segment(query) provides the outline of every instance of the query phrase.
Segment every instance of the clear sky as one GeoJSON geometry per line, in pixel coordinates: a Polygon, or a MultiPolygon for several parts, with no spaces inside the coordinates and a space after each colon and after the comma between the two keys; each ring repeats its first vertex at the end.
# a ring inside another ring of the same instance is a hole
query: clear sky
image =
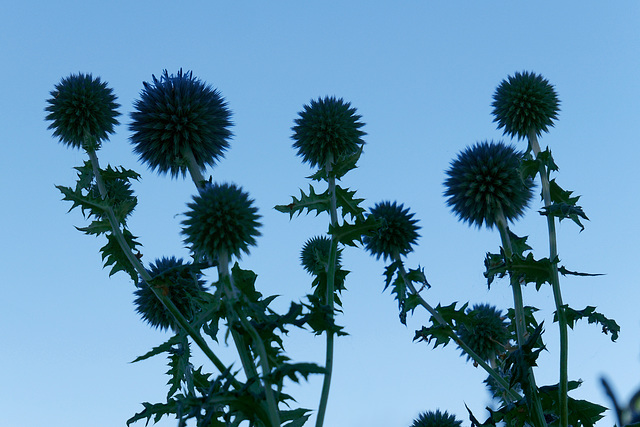
{"type": "MultiPolygon", "coordinates": [[[[570,378],[585,381],[573,396],[609,405],[598,381],[605,374],[625,401],[640,387],[640,333],[638,240],[640,129],[640,3],[636,1],[486,1],[482,2],[390,1],[273,1],[269,2],[59,1],[5,1],[0,11],[0,144],[1,246],[0,349],[0,427],[73,426],[120,427],[147,402],[161,402],[166,394],[165,359],[128,363],[168,337],[142,323],[133,308],[133,286],[123,273],[109,278],[97,251],[105,242],[74,230],[85,224],[79,212],[70,213],[54,185],[72,185],[83,155],[56,142],[44,121],[45,102],[57,81],[73,72],[92,73],[107,81],[119,98],[122,124],[100,153],[102,163],[137,169],[144,177],[134,186],[140,201],[129,226],[141,240],[146,263],[166,255],[189,256],[178,233],[186,203],[195,191],[192,182],[153,175],[132,155],[127,127],[132,104],[151,75],[185,69],[220,90],[232,109],[235,135],[225,159],[211,172],[216,180],[238,183],[253,196],[263,216],[262,236],[241,267],[256,270],[261,292],[282,295],[274,305],[282,310],[309,291],[311,279],[298,264],[299,250],[307,238],[326,231],[327,218],[301,216],[292,220],[272,208],[304,188],[311,170],[300,162],[291,146],[291,125],[304,104],[320,96],[335,95],[353,103],[366,125],[365,150],[358,169],[346,176],[343,185],[356,190],[369,207],[381,200],[397,201],[412,209],[422,226],[420,243],[407,264],[423,266],[433,287],[423,295],[430,303],[488,302],[507,309],[511,300],[507,282],[499,282],[488,291],[482,275],[485,252],[498,250],[498,232],[472,229],[457,221],[445,205],[442,182],[451,159],[466,146],[482,140],[504,139],[491,120],[491,96],[501,80],[519,70],[540,73],[555,86],[562,104],[558,122],[540,142],[550,146],[560,169],[557,182],[578,194],[590,221],[583,232],[567,221],[558,227],[561,262],[570,269],[607,274],[596,278],[563,278],[564,301],[578,310],[590,304],[622,325],[621,338],[614,344],[595,326],[580,322],[570,334],[570,378]]],[[[418,309],[406,328],[399,323],[394,297],[382,291],[384,265],[357,248],[343,251],[348,291],[343,295],[344,313],[338,320],[351,335],[337,340],[334,375],[326,427],[370,426],[375,427],[408,426],[419,412],[439,408],[454,413],[468,425],[465,403],[480,417],[489,401],[482,383],[484,373],[465,361],[454,346],[436,350],[411,338],[429,317],[418,309]]],[[[525,289],[525,303],[540,306],[549,350],[541,356],[537,373],[539,385],[558,382],[558,350],[551,289],[525,289]]],[[[548,256],[545,222],[536,205],[512,228],[518,235],[528,235],[538,257],[548,256]]],[[[285,343],[294,360],[323,363],[324,339],[295,331],[285,343]]],[[[289,389],[303,407],[316,408],[322,382],[319,376],[307,384],[289,389]]]]}

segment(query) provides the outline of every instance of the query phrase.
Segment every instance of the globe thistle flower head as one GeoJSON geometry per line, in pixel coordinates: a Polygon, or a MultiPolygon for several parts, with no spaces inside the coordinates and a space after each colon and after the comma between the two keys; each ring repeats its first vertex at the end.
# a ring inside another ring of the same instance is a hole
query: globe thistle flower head
{"type": "Polygon", "coordinates": [[[144,87],[139,100],[134,102],[135,111],[131,113],[132,122],[129,127],[133,133],[130,140],[141,161],[160,174],[169,174],[173,177],[186,176],[188,159],[186,154],[190,149],[198,166],[203,169],[223,156],[232,134],[229,129],[232,124],[230,120],[231,114],[226,102],[219,92],[193,76],[191,72],[183,73],[181,69],[176,75],[170,74],[165,70],[159,79],[152,75],[153,83],[143,82],[144,87]]]}
{"type": "MultiPolygon", "coordinates": [[[[317,236],[308,240],[305,243],[301,252],[301,263],[304,269],[310,274],[317,276],[327,272],[327,268],[328,264],[331,245],[331,239],[325,236],[317,236]]],[[[339,250],[337,253],[337,264],[340,265],[341,254],[339,250]]]]}
{"type": "Polygon", "coordinates": [[[241,252],[248,253],[249,247],[256,244],[255,237],[260,235],[258,229],[261,225],[258,221],[260,217],[252,199],[236,185],[224,183],[225,184],[208,184],[193,198],[193,202],[188,204],[190,210],[184,214],[188,218],[182,222],[183,226],[182,234],[186,237],[184,241],[191,247],[192,252],[198,256],[203,256],[211,260],[215,259],[222,251],[229,256],[240,257],[241,252]]]}
{"type": "Polygon", "coordinates": [[[422,413],[413,421],[412,427],[460,427],[463,422],[456,419],[455,415],[450,414],[449,415],[447,411],[441,412],[438,408],[435,412],[429,411],[422,413]]]}
{"type": "MultiPolygon", "coordinates": [[[[461,325],[457,333],[460,338],[477,354],[484,360],[487,361],[504,352],[510,340],[510,335],[507,324],[504,319],[500,310],[495,307],[488,304],[477,304],[472,307],[472,309],[467,312],[469,323],[461,325]]],[[[471,357],[467,354],[467,361],[471,357]]]]}
{"type": "Polygon", "coordinates": [[[532,131],[538,136],[543,132],[548,132],[548,127],[553,126],[559,111],[559,101],[553,85],[541,76],[527,71],[522,73],[516,72],[514,76],[510,76],[499,85],[493,97],[493,108],[494,122],[498,122],[498,129],[504,128],[504,133],[522,139],[527,138],[532,131]]]}
{"type": "Polygon", "coordinates": [[[198,311],[200,298],[199,293],[205,290],[204,283],[201,279],[201,274],[193,269],[190,264],[186,263],[181,259],[163,257],[150,265],[148,272],[154,280],[149,284],[141,280],[138,289],[134,292],[136,309],[143,319],[153,327],[164,330],[169,329],[177,331],[179,326],[171,314],[153,292],[151,286],[159,290],[170,299],[187,320],[191,320],[198,311]]]}
{"type": "Polygon", "coordinates": [[[522,216],[533,196],[533,190],[534,184],[531,178],[523,179],[520,169],[523,154],[512,147],[501,142],[496,143],[492,142],[477,143],[461,152],[455,160],[451,162],[445,182],[447,203],[455,214],[462,220],[478,227],[484,224],[489,228],[493,227],[501,213],[507,221],[513,221],[522,216]]]}
{"type": "Polygon", "coordinates": [[[402,204],[399,205],[395,202],[383,201],[375,205],[370,211],[370,215],[381,221],[381,225],[376,234],[364,237],[363,242],[366,250],[378,259],[381,257],[386,260],[388,258],[393,260],[396,256],[405,255],[411,252],[416,241],[420,236],[418,231],[421,227],[417,225],[418,220],[413,218],[414,214],[409,212],[408,208],[404,209],[402,204]]]}
{"type": "Polygon", "coordinates": [[[53,129],[53,136],[59,138],[60,142],[73,148],[98,149],[103,141],[108,139],[108,134],[114,133],[114,126],[120,124],[115,118],[121,114],[116,109],[121,106],[115,102],[117,98],[110,87],[98,77],[93,78],[91,74],[80,73],[71,75],[61,80],[50,93],[52,98],[48,99],[45,111],[49,113],[45,119],[52,122],[47,129],[53,129]]]}
{"type": "Polygon", "coordinates": [[[294,141],[293,146],[305,163],[309,163],[313,167],[324,168],[330,159],[334,161],[340,158],[355,153],[364,143],[361,137],[367,134],[359,129],[365,124],[359,121],[361,116],[356,113],[356,109],[351,107],[351,104],[335,97],[327,97],[312,100],[309,105],[305,105],[303,111],[299,112],[299,117],[294,121],[295,125],[292,129],[294,133],[292,137],[294,141]]]}

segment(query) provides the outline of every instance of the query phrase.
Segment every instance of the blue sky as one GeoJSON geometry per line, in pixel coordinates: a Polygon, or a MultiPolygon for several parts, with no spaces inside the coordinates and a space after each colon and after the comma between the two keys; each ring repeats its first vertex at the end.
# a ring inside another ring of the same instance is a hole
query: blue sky
{"type": "MultiPolygon", "coordinates": [[[[559,255],[568,269],[607,274],[598,278],[563,278],[564,301],[577,310],[593,304],[623,327],[619,341],[613,344],[596,326],[579,323],[570,334],[570,378],[585,381],[573,396],[609,405],[599,385],[599,376],[607,375],[624,401],[640,387],[638,208],[640,109],[640,3],[634,1],[440,2],[431,1],[265,2],[36,1],[5,3],[0,19],[0,137],[4,153],[0,158],[2,256],[0,426],[119,426],[140,409],[142,401],[159,402],[166,396],[165,359],[128,363],[168,337],[141,322],[133,309],[133,286],[122,273],[109,278],[97,253],[103,242],[74,230],[85,223],[78,212],[69,213],[54,185],[71,185],[84,156],[55,142],[44,120],[45,101],[54,85],[70,73],[92,73],[109,82],[122,106],[121,126],[99,154],[102,163],[137,169],[144,177],[135,187],[140,203],[129,225],[141,240],[146,263],[166,255],[189,256],[179,235],[181,216],[194,190],[192,182],[156,176],[138,163],[128,141],[129,112],[143,85],[153,75],[185,69],[220,90],[233,112],[234,138],[225,159],[211,172],[216,180],[238,183],[254,197],[263,217],[262,238],[240,264],[259,273],[258,285],[263,294],[280,294],[274,306],[283,309],[309,291],[311,279],[298,264],[299,251],[306,238],[326,231],[326,217],[289,217],[272,209],[307,187],[308,166],[302,165],[291,146],[291,125],[304,104],[320,96],[335,95],[353,103],[366,124],[365,151],[358,168],[342,182],[367,200],[366,206],[393,199],[412,209],[422,226],[418,249],[408,257],[409,266],[423,265],[433,288],[423,295],[432,303],[489,302],[505,309],[512,302],[507,282],[499,282],[488,291],[482,276],[484,254],[499,247],[498,232],[472,229],[457,221],[444,204],[442,181],[451,158],[475,141],[505,139],[492,122],[490,97],[501,80],[517,71],[535,71],[554,84],[561,100],[560,119],[540,143],[550,147],[560,168],[558,182],[577,193],[590,220],[583,232],[567,221],[559,226],[559,255]]],[[[461,358],[453,346],[436,350],[412,341],[414,331],[429,320],[425,312],[417,311],[406,328],[398,322],[396,301],[383,290],[383,265],[357,248],[344,251],[344,267],[350,270],[340,322],[351,335],[337,340],[335,370],[325,426],[408,426],[420,411],[440,409],[455,413],[467,425],[465,403],[479,416],[488,402],[483,373],[461,358]]],[[[541,307],[540,320],[546,320],[548,351],[541,356],[537,375],[539,384],[557,383],[557,334],[551,320],[553,303],[550,288],[525,290],[525,303],[541,307]]],[[[529,237],[538,257],[548,256],[545,223],[534,205],[512,231],[529,237]]],[[[324,340],[296,331],[285,344],[295,360],[323,363],[324,340]]],[[[290,390],[302,406],[316,409],[321,383],[320,377],[290,390]]]]}

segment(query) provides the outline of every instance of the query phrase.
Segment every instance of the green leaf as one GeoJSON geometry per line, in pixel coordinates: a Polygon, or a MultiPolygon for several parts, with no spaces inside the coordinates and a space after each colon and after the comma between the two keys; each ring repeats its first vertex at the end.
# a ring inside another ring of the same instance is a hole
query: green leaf
{"type": "Polygon", "coordinates": [[[354,153],[348,156],[343,157],[338,160],[333,166],[332,174],[334,175],[337,180],[339,180],[350,171],[357,168],[357,162],[361,156],[363,149],[362,144],[359,149],[354,153]]]}
{"type": "Polygon", "coordinates": [[[579,276],[601,276],[605,274],[597,273],[587,273],[572,271],[567,269],[563,266],[558,267],[558,272],[564,276],[570,275],[579,276]]]}
{"type": "Polygon", "coordinates": [[[522,278],[527,283],[535,283],[537,291],[538,291],[543,283],[551,283],[553,275],[552,261],[547,258],[543,258],[539,260],[535,260],[532,253],[529,253],[525,258],[515,255],[513,256],[512,260],[507,262],[507,269],[515,280],[522,278]]]}
{"type": "MultiPolygon", "coordinates": [[[[116,238],[113,234],[107,234],[107,244],[100,249],[105,268],[112,265],[109,276],[111,276],[119,271],[123,271],[130,275],[135,284],[138,282],[138,274],[134,267],[130,263],[125,253],[119,244],[116,238]]],[[[140,245],[135,239],[137,239],[127,229],[123,229],[123,235],[125,240],[129,247],[133,250],[140,245]]]]}
{"type": "Polygon", "coordinates": [[[522,174],[525,178],[529,177],[533,179],[539,173],[541,169],[545,170],[547,174],[547,177],[549,177],[551,171],[558,171],[558,167],[555,163],[551,154],[550,150],[548,148],[544,150],[546,151],[539,152],[535,159],[531,159],[531,158],[523,160],[521,167],[522,174]]]}
{"type": "MultiPolygon", "coordinates": [[[[615,341],[619,338],[620,327],[615,320],[608,318],[602,314],[595,311],[596,307],[592,306],[588,306],[582,310],[574,310],[567,305],[563,305],[568,326],[573,329],[573,327],[576,321],[581,319],[586,318],[589,324],[595,323],[602,325],[602,332],[606,335],[611,334],[611,340],[615,341]]],[[[554,321],[557,321],[557,312],[554,312],[554,321]]]]}
{"type": "Polygon", "coordinates": [[[175,345],[179,343],[181,339],[179,335],[173,335],[169,340],[162,344],[154,348],[145,354],[135,359],[130,363],[135,363],[149,358],[162,353],[167,352],[175,345]]]}
{"type": "Polygon", "coordinates": [[[167,403],[152,404],[147,402],[143,402],[144,410],[136,414],[128,420],[126,421],[127,427],[137,421],[146,419],[147,421],[146,426],[153,417],[154,424],[155,423],[159,422],[164,415],[176,415],[179,403],[174,400],[172,400],[167,403]]]}
{"type": "Polygon", "coordinates": [[[285,205],[278,205],[274,208],[280,212],[289,214],[291,219],[295,213],[299,215],[306,209],[308,213],[315,211],[317,215],[323,212],[329,212],[330,208],[330,199],[328,190],[321,194],[316,194],[314,188],[310,184],[309,189],[309,194],[307,195],[300,189],[301,194],[299,199],[293,196],[292,197],[292,203],[285,205]]]}
{"type": "Polygon", "coordinates": [[[170,376],[168,383],[167,383],[170,387],[166,398],[169,399],[179,390],[182,383],[189,383],[193,384],[191,377],[191,373],[192,367],[190,363],[190,358],[191,354],[188,339],[187,341],[186,335],[182,335],[179,342],[168,350],[169,356],[169,369],[166,373],[170,376]]]}
{"type": "Polygon", "coordinates": [[[350,215],[352,220],[362,216],[366,210],[358,205],[366,199],[360,199],[354,198],[356,191],[350,191],[347,189],[343,189],[339,186],[336,186],[336,199],[337,207],[340,207],[342,210],[344,218],[348,214],[350,215]]]}
{"type": "Polygon", "coordinates": [[[540,212],[541,215],[555,217],[561,221],[564,219],[570,219],[580,227],[582,232],[585,228],[579,219],[589,220],[581,207],[564,203],[553,203],[552,205],[544,207],[540,212]]]}
{"type": "Polygon", "coordinates": [[[329,228],[329,234],[336,238],[339,243],[350,246],[356,246],[356,243],[362,243],[362,236],[369,235],[377,230],[380,226],[380,220],[375,219],[371,214],[364,219],[362,217],[356,218],[355,223],[353,224],[344,223],[343,225],[334,226],[330,225],[329,228]]]}

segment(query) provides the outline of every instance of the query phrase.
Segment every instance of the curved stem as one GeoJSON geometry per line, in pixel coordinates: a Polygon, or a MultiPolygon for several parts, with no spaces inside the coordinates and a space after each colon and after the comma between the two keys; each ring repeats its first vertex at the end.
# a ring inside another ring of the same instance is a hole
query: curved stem
{"type": "Polygon", "coordinates": [[[459,347],[467,354],[491,376],[506,392],[510,401],[519,401],[523,397],[514,390],[510,388],[509,383],[494,369],[464,342],[459,336],[454,333],[451,325],[425,300],[421,296],[411,281],[407,277],[406,271],[400,259],[399,255],[396,255],[394,261],[400,263],[399,271],[401,276],[407,287],[418,299],[419,303],[430,313],[436,322],[442,326],[448,327],[450,331],[450,336],[459,347]]]}
{"type": "MultiPolygon", "coordinates": [[[[511,283],[514,299],[514,306],[517,343],[520,350],[527,337],[522,290],[519,278],[510,274],[511,283]]],[[[546,426],[546,423],[532,367],[528,369],[529,384],[528,388],[523,386],[523,390],[528,399],[533,420],[535,426],[546,426]]],[[[496,216],[496,225],[499,231],[506,259],[511,259],[513,255],[511,240],[509,236],[507,222],[503,212],[499,211],[496,216]]]]}
{"type": "MultiPolygon", "coordinates": [[[[560,427],[568,427],[568,326],[563,302],[561,292],[557,261],[558,257],[557,242],[557,237],[555,225],[555,219],[550,215],[546,215],[548,228],[549,238],[550,258],[552,265],[552,286],[558,321],[560,340],[560,369],[559,390],[560,412],[560,427]]],[[[548,172],[544,165],[540,163],[540,168],[539,172],[542,186],[542,194],[545,207],[549,207],[551,204],[550,186],[548,172]]],[[[528,136],[530,146],[536,158],[541,151],[535,132],[530,132],[528,136]]]]}
{"type": "Polygon", "coordinates": [[[182,154],[187,162],[187,167],[191,177],[193,181],[197,188],[201,188],[205,181],[204,177],[202,173],[202,168],[198,165],[193,152],[190,147],[187,146],[183,149],[182,154]]]}
{"type": "MultiPolygon", "coordinates": [[[[189,323],[168,296],[165,295],[153,286],[148,286],[165,307],[174,317],[180,326],[194,341],[203,352],[212,362],[221,373],[228,372],[228,369],[220,359],[214,354],[198,331],[193,327],[189,323]]],[[[151,282],[152,278],[140,261],[134,254],[126,241],[112,208],[109,205],[106,209],[107,217],[111,226],[112,232],[123,252],[144,282],[148,284],[151,282]]],[[[94,149],[89,149],[87,152],[89,156],[97,186],[103,199],[107,199],[107,194],[98,159],[94,149]]],[[[231,380],[235,388],[241,388],[242,384],[233,378],[231,380]]]]}
{"type": "MultiPolygon", "coordinates": [[[[316,422],[316,427],[323,426],[328,401],[331,382],[333,366],[334,340],[334,333],[331,331],[326,331],[326,340],[325,371],[323,384],[316,422]]],[[[331,235],[331,242],[329,256],[327,276],[326,302],[330,309],[331,322],[334,318],[335,277],[337,260],[337,247],[338,243],[335,237],[331,235]]],[[[330,219],[332,227],[338,226],[337,211],[336,186],[336,181],[335,177],[332,173],[332,164],[333,160],[330,155],[326,165],[326,170],[328,181],[328,188],[330,199],[330,219]]]]}

